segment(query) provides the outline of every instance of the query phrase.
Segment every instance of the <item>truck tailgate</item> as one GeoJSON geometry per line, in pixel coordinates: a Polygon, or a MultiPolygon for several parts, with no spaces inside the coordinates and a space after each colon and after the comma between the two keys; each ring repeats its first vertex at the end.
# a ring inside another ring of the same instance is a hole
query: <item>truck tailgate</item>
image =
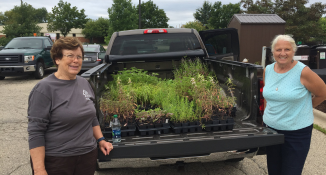
{"type": "Polygon", "coordinates": [[[142,158],[149,157],[153,159],[168,158],[202,155],[218,152],[245,149],[262,147],[272,145],[284,143],[284,136],[268,128],[260,127],[249,128],[235,129],[232,131],[202,132],[198,133],[174,134],[169,134],[149,136],[142,136],[123,137],[121,143],[114,145],[114,149],[107,157],[99,150],[99,161],[107,161],[118,158],[142,158]]]}

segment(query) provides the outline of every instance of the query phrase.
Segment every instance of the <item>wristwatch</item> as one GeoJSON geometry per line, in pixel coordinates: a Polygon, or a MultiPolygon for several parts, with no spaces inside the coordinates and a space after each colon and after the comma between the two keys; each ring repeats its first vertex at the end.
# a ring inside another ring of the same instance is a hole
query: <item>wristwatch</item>
{"type": "Polygon", "coordinates": [[[105,138],[103,137],[99,138],[97,141],[98,143],[103,140],[105,140],[105,138]]]}

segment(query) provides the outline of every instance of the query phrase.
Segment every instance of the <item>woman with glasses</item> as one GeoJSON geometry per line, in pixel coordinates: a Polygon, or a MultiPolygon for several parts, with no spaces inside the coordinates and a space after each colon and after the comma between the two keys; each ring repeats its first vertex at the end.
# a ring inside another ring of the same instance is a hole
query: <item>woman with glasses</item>
{"type": "Polygon", "coordinates": [[[57,67],[57,71],[39,82],[33,89],[30,94],[28,102],[28,123],[29,145],[33,174],[38,175],[93,175],[95,171],[97,160],[97,142],[104,155],[108,155],[113,148],[111,143],[105,141],[99,126],[94,105],[95,95],[88,81],[77,75],[81,69],[84,52],[81,42],[73,37],[59,39],[55,42],[51,50],[51,56],[54,62],[57,67]]]}

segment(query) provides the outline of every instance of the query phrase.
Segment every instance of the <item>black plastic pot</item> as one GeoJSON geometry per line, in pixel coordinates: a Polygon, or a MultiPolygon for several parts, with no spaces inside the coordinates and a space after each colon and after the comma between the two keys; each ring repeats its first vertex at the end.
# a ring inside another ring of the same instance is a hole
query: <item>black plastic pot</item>
{"type": "MultiPolygon", "coordinates": [[[[189,127],[189,132],[195,132],[196,131],[196,127],[191,127],[190,129],[189,127]]],[[[189,122],[189,126],[196,126],[197,123],[195,122],[189,122]]]]}
{"type": "Polygon", "coordinates": [[[218,120],[219,118],[219,116],[217,115],[212,115],[211,118],[213,120],[218,120]]]}
{"type": "Polygon", "coordinates": [[[234,124],[235,123],[233,118],[231,117],[227,118],[227,116],[223,116],[225,117],[218,119],[220,120],[212,120],[208,121],[204,120],[202,122],[205,126],[205,131],[218,131],[233,130],[234,124]]]}
{"type": "Polygon", "coordinates": [[[228,119],[227,117],[227,122],[228,126],[227,124],[227,130],[233,130],[234,126],[234,119],[230,117],[228,119]]]}
{"type": "Polygon", "coordinates": [[[182,132],[185,133],[187,133],[189,129],[187,126],[189,126],[189,122],[183,122],[185,123],[181,123],[182,128],[182,132]]]}
{"type": "Polygon", "coordinates": [[[220,127],[221,132],[222,131],[225,131],[226,129],[226,124],[225,126],[226,122],[226,119],[220,119],[220,124],[222,124],[220,127]]]}
{"type": "Polygon", "coordinates": [[[147,129],[147,124],[138,124],[138,128],[143,129],[147,129]]]}
{"type": "Polygon", "coordinates": [[[180,133],[197,132],[202,131],[202,129],[200,125],[200,124],[199,120],[198,122],[190,122],[180,123],[182,124],[178,123],[175,123],[171,122],[171,127],[174,133],[180,133]]]}
{"type": "Polygon", "coordinates": [[[231,111],[231,116],[234,117],[236,116],[236,111],[237,111],[236,107],[233,107],[231,111]]]}
{"type": "Polygon", "coordinates": [[[213,119],[213,124],[216,125],[212,127],[213,132],[214,131],[218,131],[220,127],[215,124],[220,124],[220,121],[217,119],[213,119]]]}
{"type": "Polygon", "coordinates": [[[173,130],[173,132],[177,134],[181,133],[182,130],[181,123],[177,123],[171,122],[171,125],[170,125],[173,130]]]}
{"type": "Polygon", "coordinates": [[[212,130],[212,126],[211,126],[213,123],[213,121],[211,120],[206,121],[204,118],[202,122],[205,126],[205,131],[211,131],[212,130]]]}
{"type": "Polygon", "coordinates": [[[162,128],[164,129],[161,129],[162,133],[165,134],[169,133],[170,125],[169,123],[163,123],[163,127],[162,128]]]}
{"type": "Polygon", "coordinates": [[[139,131],[141,136],[152,135],[156,134],[160,135],[158,134],[163,134],[163,133],[165,134],[169,132],[170,127],[169,123],[159,124],[148,124],[144,125],[146,124],[140,125],[142,124],[137,123],[137,126],[136,124],[138,131],[139,131]]]}
{"type": "Polygon", "coordinates": [[[196,124],[197,128],[196,126],[196,131],[199,132],[203,131],[202,130],[202,126],[201,126],[199,121],[197,121],[196,124]]]}
{"type": "MultiPolygon", "coordinates": [[[[154,130],[148,130],[147,133],[148,131],[148,135],[153,135],[154,134],[154,130]]],[[[153,128],[154,128],[154,124],[150,123],[149,125],[148,123],[148,129],[153,128]]]]}
{"type": "Polygon", "coordinates": [[[161,123],[157,123],[153,125],[156,127],[154,128],[158,128],[163,126],[162,125],[161,123]]]}

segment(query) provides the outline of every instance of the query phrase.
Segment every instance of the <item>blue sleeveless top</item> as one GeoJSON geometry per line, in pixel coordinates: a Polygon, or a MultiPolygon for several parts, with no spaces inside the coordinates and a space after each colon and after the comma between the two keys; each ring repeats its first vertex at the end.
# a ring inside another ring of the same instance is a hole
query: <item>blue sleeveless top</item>
{"type": "Polygon", "coordinates": [[[311,125],[314,119],[311,94],[300,81],[301,73],[303,69],[306,65],[298,61],[298,62],[292,69],[285,73],[280,74],[274,71],[274,67],[275,63],[267,66],[265,72],[265,85],[263,89],[263,96],[267,102],[263,117],[263,121],[269,126],[276,129],[281,130],[296,130],[304,128],[311,125]]]}

